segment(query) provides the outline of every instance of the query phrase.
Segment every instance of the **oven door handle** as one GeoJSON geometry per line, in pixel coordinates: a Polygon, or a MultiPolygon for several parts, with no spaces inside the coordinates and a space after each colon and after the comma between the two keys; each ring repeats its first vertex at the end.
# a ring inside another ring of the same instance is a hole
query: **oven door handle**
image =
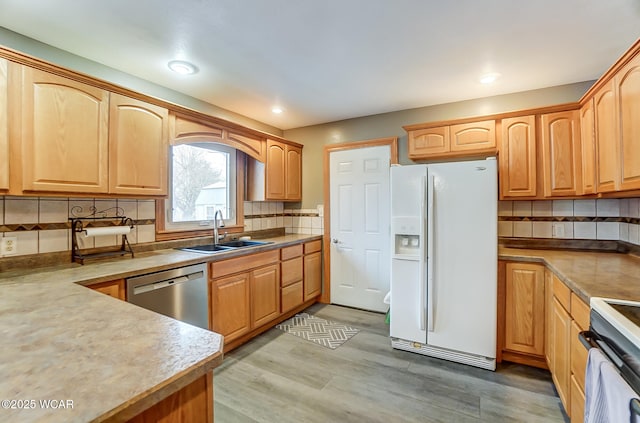
{"type": "Polygon", "coordinates": [[[633,398],[630,402],[630,405],[629,403],[631,413],[640,416],[640,402],[637,398],[633,398]]]}
{"type": "Polygon", "coordinates": [[[578,335],[580,341],[587,350],[591,348],[599,348],[599,346],[595,343],[593,333],[590,331],[581,331],[578,335]]]}

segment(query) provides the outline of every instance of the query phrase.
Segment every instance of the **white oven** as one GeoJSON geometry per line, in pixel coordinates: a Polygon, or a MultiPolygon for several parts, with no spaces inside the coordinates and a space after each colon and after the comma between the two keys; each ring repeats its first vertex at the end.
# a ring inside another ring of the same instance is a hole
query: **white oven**
{"type": "Polygon", "coordinates": [[[617,376],[606,376],[594,369],[595,360],[591,354],[587,372],[586,388],[587,402],[585,406],[585,421],[607,421],[601,419],[586,419],[590,406],[593,415],[594,408],[609,407],[609,412],[618,416],[628,413],[631,422],[640,421],[640,354],[640,302],[636,302],[595,297],[590,300],[590,330],[580,334],[581,341],[588,349],[597,348],[603,355],[594,352],[593,356],[598,356],[611,363],[622,379],[617,376]],[[613,391],[619,389],[627,394],[624,398],[620,397],[618,403],[603,405],[594,403],[600,400],[600,391],[613,391]],[[618,406],[619,410],[610,410],[614,406],[618,406]],[[612,386],[595,386],[608,383],[612,386]]]}

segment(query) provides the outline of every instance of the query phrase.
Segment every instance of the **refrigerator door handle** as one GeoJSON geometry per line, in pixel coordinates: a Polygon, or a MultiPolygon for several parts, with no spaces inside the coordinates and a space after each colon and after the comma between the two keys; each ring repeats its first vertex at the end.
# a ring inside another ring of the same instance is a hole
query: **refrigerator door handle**
{"type": "MultiPolygon", "coordinates": [[[[420,248],[423,252],[420,257],[419,278],[419,325],[420,331],[425,331],[425,326],[426,310],[425,299],[426,295],[425,290],[425,272],[424,235],[424,218],[422,218],[420,222],[420,233],[422,236],[421,244],[420,248]]],[[[427,178],[426,176],[421,179],[421,201],[420,205],[421,216],[425,217],[425,208],[427,185],[427,178]]]]}
{"type": "Polygon", "coordinates": [[[434,311],[433,290],[434,258],[435,218],[434,214],[435,196],[435,180],[434,175],[430,174],[428,177],[429,181],[427,189],[427,195],[428,199],[427,206],[427,277],[426,279],[427,291],[426,295],[427,299],[427,328],[429,332],[434,332],[434,311]]]}

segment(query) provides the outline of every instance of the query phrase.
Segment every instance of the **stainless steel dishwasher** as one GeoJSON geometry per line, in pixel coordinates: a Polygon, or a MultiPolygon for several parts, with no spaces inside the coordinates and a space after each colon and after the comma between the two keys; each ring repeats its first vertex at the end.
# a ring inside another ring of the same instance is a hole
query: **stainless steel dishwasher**
{"type": "Polygon", "coordinates": [[[207,269],[206,264],[199,264],[143,275],[126,279],[127,298],[128,302],[202,328],[208,329],[208,302],[207,269]]]}

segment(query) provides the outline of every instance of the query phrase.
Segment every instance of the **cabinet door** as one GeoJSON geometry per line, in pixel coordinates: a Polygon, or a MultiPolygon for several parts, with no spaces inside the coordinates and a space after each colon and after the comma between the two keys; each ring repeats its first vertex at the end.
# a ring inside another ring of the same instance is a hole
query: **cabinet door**
{"type": "Polygon", "coordinates": [[[637,56],[621,70],[618,79],[618,90],[620,129],[620,146],[621,172],[620,189],[625,190],[640,189],[640,56],[637,56]]]}
{"type": "Polygon", "coordinates": [[[554,364],[552,372],[552,378],[566,412],[570,413],[570,348],[571,317],[558,300],[554,297],[553,302],[552,328],[553,334],[553,356],[552,361],[554,364]]]}
{"type": "Polygon", "coordinates": [[[250,331],[251,327],[250,308],[250,272],[240,274],[213,280],[210,285],[211,305],[210,315],[211,315],[210,327],[212,331],[217,332],[223,335],[226,344],[250,331]]]}
{"type": "Polygon", "coordinates": [[[594,99],[596,143],[596,165],[597,173],[596,188],[597,192],[606,192],[618,190],[619,176],[619,170],[618,166],[619,160],[619,144],[618,115],[616,101],[616,92],[614,86],[613,80],[596,92],[594,99]]]}
{"type": "Polygon", "coordinates": [[[310,300],[321,294],[322,288],[322,256],[320,251],[304,256],[304,301],[310,300]]]}
{"type": "Polygon", "coordinates": [[[578,194],[581,186],[581,165],[582,159],[580,145],[579,111],[569,111],[542,115],[541,117],[542,135],[541,139],[543,153],[544,183],[544,197],[557,196],[574,196],[578,194]]]}
{"type": "Polygon", "coordinates": [[[582,164],[581,168],[582,174],[582,185],[581,194],[592,194],[596,193],[596,179],[595,156],[596,149],[595,124],[595,116],[593,102],[592,98],[580,109],[581,137],[582,164]]]}
{"type": "Polygon", "coordinates": [[[408,157],[414,159],[426,158],[432,155],[439,155],[450,152],[450,131],[448,126],[439,127],[409,131],[408,138],[408,157]]]}
{"type": "Polygon", "coordinates": [[[126,298],[125,282],[124,279],[120,279],[111,281],[90,285],[88,287],[104,294],[121,300],[125,300],[126,298]]]}
{"type": "Polygon", "coordinates": [[[545,268],[545,317],[544,315],[545,323],[545,356],[548,368],[553,374],[553,341],[554,337],[553,332],[553,326],[552,322],[553,318],[553,300],[552,277],[551,271],[545,268]]]}
{"type": "Polygon", "coordinates": [[[286,201],[301,201],[302,197],[301,189],[302,185],[302,149],[298,147],[287,145],[286,148],[286,170],[285,174],[286,182],[286,201]]]}
{"type": "Polygon", "coordinates": [[[6,59],[0,58],[0,190],[9,190],[9,146],[8,123],[8,62],[6,59]]]}
{"type": "Polygon", "coordinates": [[[280,290],[279,265],[272,265],[251,271],[251,305],[253,328],[257,328],[279,316],[280,308],[280,290]]]}
{"type": "Polygon", "coordinates": [[[286,169],[285,164],[286,158],[285,149],[285,145],[272,140],[267,140],[266,183],[266,199],[273,200],[283,200],[286,196],[286,169]]]}
{"type": "Polygon", "coordinates": [[[111,193],[159,196],[165,196],[167,192],[168,123],[168,110],[163,108],[113,93],[110,98],[109,149],[109,185],[111,193]]]}
{"type": "Polygon", "coordinates": [[[505,337],[505,348],[514,351],[543,356],[544,349],[544,267],[539,265],[522,263],[506,263],[506,314],[505,337]]]}
{"type": "Polygon", "coordinates": [[[495,124],[493,120],[462,124],[452,125],[450,131],[451,138],[450,145],[450,150],[453,152],[461,151],[480,150],[493,149],[496,147],[495,124]]]}
{"type": "Polygon", "coordinates": [[[22,66],[22,99],[14,99],[22,102],[11,107],[22,108],[22,121],[21,125],[22,141],[23,191],[48,191],[90,193],[105,193],[108,189],[108,114],[109,97],[106,91],[59,76],[22,66]]]}
{"type": "Polygon", "coordinates": [[[536,196],[536,185],[537,181],[536,170],[536,146],[535,115],[518,117],[502,120],[502,132],[499,159],[500,171],[499,176],[501,193],[503,198],[516,197],[531,197],[536,196]]]}

